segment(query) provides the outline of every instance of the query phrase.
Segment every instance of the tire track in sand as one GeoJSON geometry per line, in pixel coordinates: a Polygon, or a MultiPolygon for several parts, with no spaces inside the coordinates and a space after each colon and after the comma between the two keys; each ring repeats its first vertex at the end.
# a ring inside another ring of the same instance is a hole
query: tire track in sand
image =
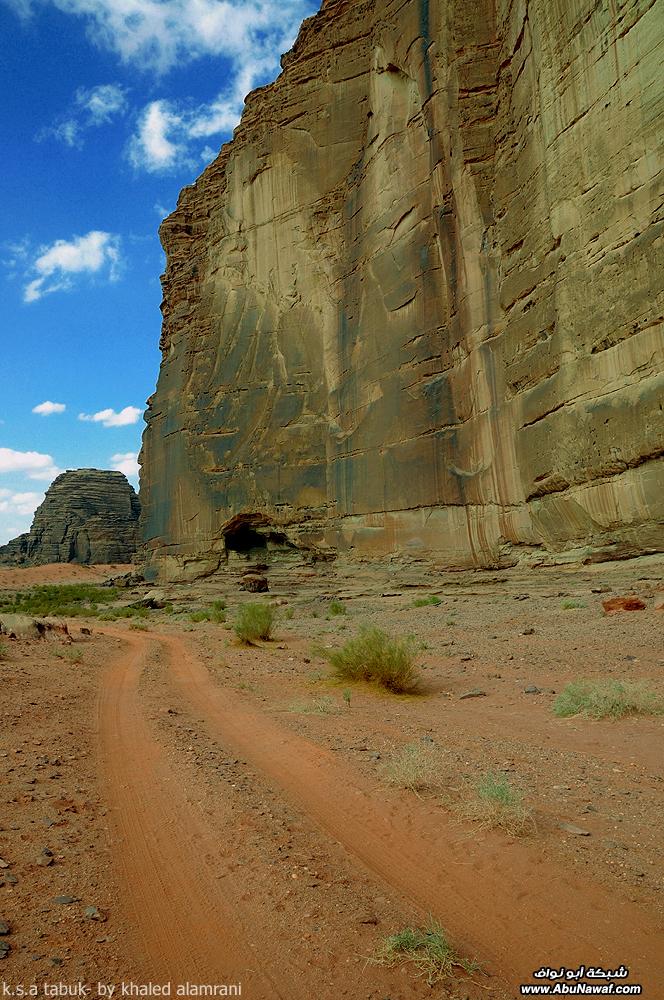
{"type": "Polygon", "coordinates": [[[630,982],[644,984],[644,996],[656,998],[664,980],[664,956],[662,928],[655,917],[621,897],[614,896],[591,881],[582,881],[546,859],[536,847],[489,833],[470,835],[439,810],[416,798],[395,800],[371,785],[325,749],[285,729],[234,692],[216,686],[206,668],[184,640],[172,634],[151,634],[169,650],[172,677],[177,689],[199,715],[213,739],[234,750],[281,791],[306,817],[347,850],[349,857],[426,912],[434,913],[457,939],[513,985],[529,980],[533,971],[542,965],[575,967],[597,965],[613,969],[624,963],[630,970],[630,982]]]}
{"type": "Polygon", "coordinates": [[[205,984],[242,983],[242,995],[255,1000],[275,1000],[309,996],[297,987],[297,977],[279,964],[278,980],[265,969],[246,942],[252,938],[250,916],[230,903],[235,894],[220,856],[220,834],[208,827],[203,816],[193,809],[169,769],[168,756],[157,742],[141,712],[138,684],[152,642],[144,637],[104,629],[104,633],[121,639],[130,648],[104,674],[98,702],[98,725],[104,794],[111,806],[112,846],[120,872],[123,898],[137,950],[136,959],[146,982],[196,983],[205,984]]]}

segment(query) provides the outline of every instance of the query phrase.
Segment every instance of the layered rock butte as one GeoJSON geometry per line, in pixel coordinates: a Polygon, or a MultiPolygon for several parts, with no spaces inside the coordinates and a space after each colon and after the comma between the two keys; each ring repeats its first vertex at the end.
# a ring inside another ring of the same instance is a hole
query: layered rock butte
{"type": "Polygon", "coordinates": [[[60,562],[90,564],[130,563],[137,549],[140,506],[139,499],[126,477],[120,472],[89,469],[80,469],[62,473],[51,484],[42,503],[35,513],[30,531],[0,547],[0,562],[22,565],[36,565],[60,562]]]}
{"type": "Polygon", "coordinates": [[[141,487],[148,572],[176,579],[213,571],[237,551],[307,551],[314,556],[415,558],[452,566],[497,566],[529,561],[614,558],[664,549],[664,89],[664,0],[327,0],[319,14],[305,22],[276,82],[249,95],[240,127],[160,228],[165,251],[162,366],[147,415],[141,487]]]}

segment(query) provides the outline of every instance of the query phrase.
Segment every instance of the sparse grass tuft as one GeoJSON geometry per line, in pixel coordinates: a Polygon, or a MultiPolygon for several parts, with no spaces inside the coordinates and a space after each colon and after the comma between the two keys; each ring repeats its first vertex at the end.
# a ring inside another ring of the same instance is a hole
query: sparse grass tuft
{"type": "Polygon", "coordinates": [[[572,599],[566,599],[561,602],[561,607],[563,610],[582,609],[587,607],[586,602],[580,600],[572,599]]]}
{"type": "Polygon", "coordinates": [[[267,603],[249,602],[239,608],[234,627],[236,635],[241,642],[249,644],[258,640],[268,641],[271,637],[275,618],[275,609],[267,603]]]}
{"type": "Polygon", "coordinates": [[[428,606],[439,606],[442,602],[440,598],[436,595],[430,595],[427,597],[423,597],[415,599],[412,606],[418,608],[428,606]]]}
{"type": "Polygon", "coordinates": [[[532,810],[525,805],[523,793],[512,785],[506,774],[488,771],[478,781],[468,801],[459,808],[463,818],[478,822],[484,828],[493,828],[500,829],[513,836],[520,836],[536,830],[532,810]]]}
{"type": "Polygon", "coordinates": [[[226,616],[224,610],[214,606],[223,602],[215,602],[211,608],[205,609],[200,609],[199,611],[191,613],[188,617],[191,622],[195,623],[210,622],[216,624],[223,624],[226,620],[226,616]]]}
{"type": "Polygon", "coordinates": [[[329,608],[329,612],[331,616],[347,615],[347,609],[345,605],[339,600],[335,599],[330,603],[329,608]]]}
{"type": "Polygon", "coordinates": [[[377,628],[365,628],[355,637],[351,639],[342,647],[335,650],[320,649],[317,651],[329,661],[337,678],[347,681],[368,681],[379,685],[394,693],[412,693],[418,689],[419,679],[414,661],[415,646],[411,639],[393,639],[377,628]]]}
{"type": "Polygon", "coordinates": [[[299,714],[308,714],[323,715],[336,714],[339,710],[337,705],[334,700],[329,695],[321,698],[312,700],[310,703],[296,703],[290,706],[289,712],[299,714]]]}
{"type": "Polygon", "coordinates": [[[416,968],[418,975],[425,977],[428,985],[432,986],[455,975],[455,970],[460,969],[468,974],[479,970],[479,965],[475,962],[459,955],[448,940],[446,933],[438,922],[431,917],[428,924],[424,929],[408,927],[386,938],[375,959],[377,963],[391,967],[401,961],[409,962],[416,968]]]}
{"type": "Polygon", "coordinates": [[[619,719],[627,715],[644,714],[656,715],[664,712],[664,700],[642,682],[634,681],[600,680],[596,681],[582,680],[568,684],[553,702],[553,711],[556,716],[566,718],[581,714],[589,718],[598,719],[608,718],[619,719]]]}
{"type": "Polygon", "coordinates": [[[417,794],[421,791],[431,787],[439,776],[440,772],[440,762],[432,744],[410,743],[392,752],[380,769],[381,776],[386,782],[411,791],[417,794]]]}
{"type": "Polygon", "coordinates": [[[129,629],[136,630],[145,631],[149,631],[149,626],[144,621],[138,620],[132,620],[129,625],[129,629]]]}
{"type": "Polygon", "coordinates": [[[8,649],[7,645],[4,641],[0,641],[0,661],[5,661],[9,659],[8,653],[8,649]]]}
{"type": "Polygon", "coordinates": [[[57,655],[62,658],[74,663],[81,663],[83,658],[80,649],[74,646],[66,646],[59,651],[57,655]]]}

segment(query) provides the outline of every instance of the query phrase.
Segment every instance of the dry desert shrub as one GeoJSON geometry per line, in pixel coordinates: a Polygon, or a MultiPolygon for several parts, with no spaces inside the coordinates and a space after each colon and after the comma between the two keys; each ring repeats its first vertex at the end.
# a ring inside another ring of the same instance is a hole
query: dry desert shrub
{"type": "Polygon", "coordinates": [[[247,645],[260,640],[266,641],[271,638],[275,617],[275,610],[270,604],[258,602],[249,602],[239,607],[234,626],[235,632],[239,640],[247,645]]]}
{"type": "Polygon", "coordinates": [[[561,718],[567,718],[577,715],[582,715],[595,719],[619,719],[627,715],[647,714],[656,715],[664,712],[664,701],[642,681],[593,680],[581,680],[569,683],[557,697],[553,704],[553,713],[561,718]]]}
{"type": "Polygon", "coordinates": [[[320,649],[317,651],[329,661],[337,678],[346,681],[365,681],[376,684],[394,693],[415,693],[419,687],[419,678],[414,660],[415,654],[415,645],[411,639],[394,639],[377,628],[365,628],[342,647],[335,650],[320,649]]]}

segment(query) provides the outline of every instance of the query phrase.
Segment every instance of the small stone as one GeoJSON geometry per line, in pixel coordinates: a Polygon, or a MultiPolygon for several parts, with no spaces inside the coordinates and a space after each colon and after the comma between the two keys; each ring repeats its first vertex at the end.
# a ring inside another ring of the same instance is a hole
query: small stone
{"type": "Polygon", "coordinates": [[[524,694],[538,694],[543,693],[541,689],[535,685],[529,685],[524,688],[524,694]]]}
{"type": "Polygon", "coordinates": [[[50,964],[57,967],[61,966],[64,964],[64,960],[62,958],[58,957],[52,957],[50,960],[50,964]]]}
{"type": "Polygon", "coordinates": [[[2,940],[0,943],[0,959],[6,959],[11,951],[11,945],[6,941],[2,940]]]}
{"type": "Polygon", "coordinates": [[[0,869],[7,869],[10,867],[10,863],[6,862],[4,859],[0,858],[0,869]]]}
{"type": "Polygon", "coordinates": [[[424,735],[420,738],[422,742],[430,744],[434,744],[434,739],[429,735],[424,735]]]}
{"type": "Polygon", "coordinates": [[[518,595],[514,595],[514,600],[522,601],[530,598],[530,594],[516,594],[518,595]]]}
{"type": "Polygon", "coordinates": [[[62,895],[53,898],[53,902],[60,905],[70,905],[79,901],[77,898],[69,895],[62,895]]]}
{"type": "Polygon", "coordinates": [[[8,922],[0,919],[0,936],[5,936],[11,934],[11,928],[8,922]]]}
{"type": "Polygon", "coordinates": [[[90,628],[85,627],[81,627],[80,630],[81,634],[88,636],[92,636],[92,632],[90,628]]]}
{"type": "Polygon", "coordinates": [[[560,829],[571,834],[578,836],[590,836],[591,832],[584,829],[571,823],[561,822],[559,825],[560,829]]]}
{"type": "Polygon", "coordinates": [[[3,877],[6,884],[10,885],[14,885],[18,884],[18,879],[12,872],[7,872],[3,877]]]}
{"type": "Polygon", "coordinates": [[[603,610],[608,614],[619,613],[623,611],[636,611],[645,609],[646,605],[642,599],[635,596],[627,596],[625,597],[617,597],[611,598],[602,602],[603,610]]]}
{"type": "Polygon", "coordinates": [[[104,923],[107,919],[107,914],[95,906],[87,906],[84,911],[84,915],[86,919],[104,923]]]}
{"type": "Polygon", "coordinates": [[[460,700],[462,700],[486,696],[486,691],[479,688],[475,688],[460,695],[460,700]]]}
{"type": "Polygon", "coordinates": [[[529,627],[525,629],[520,633],[520,634],[524,636],[531,635],[535,634],[535,630],[533,627],[529,627]]]}

